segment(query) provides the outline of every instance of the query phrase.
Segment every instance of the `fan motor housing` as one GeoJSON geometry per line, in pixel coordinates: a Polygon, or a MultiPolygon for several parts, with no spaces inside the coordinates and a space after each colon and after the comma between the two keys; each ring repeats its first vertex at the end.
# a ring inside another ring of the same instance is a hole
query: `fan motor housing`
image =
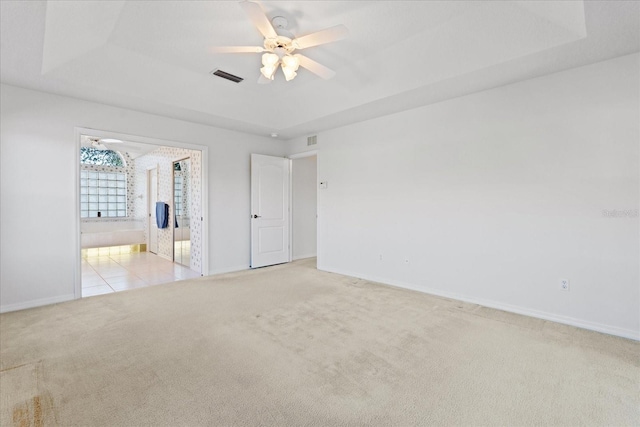
{"type": "Polygon", "coordinates": [[[273,52],[275,49],[280,48],[285,49],[286,53],[290,53],[296,49],[291,39],[287,37],[283,36],[277,36],[279,37],[265,39],[264,46],[267,51],[273,52]]]}

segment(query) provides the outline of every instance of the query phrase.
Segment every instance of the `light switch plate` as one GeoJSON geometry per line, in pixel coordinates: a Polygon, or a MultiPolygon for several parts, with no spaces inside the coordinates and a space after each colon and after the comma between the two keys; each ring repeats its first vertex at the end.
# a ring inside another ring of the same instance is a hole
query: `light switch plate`
{"type": "Polygon", "coordinates": [[[328,186],[328,182],[326,181],[321,181],[319,184],[319,188],[322,189],[327,189],[328,186]]]}

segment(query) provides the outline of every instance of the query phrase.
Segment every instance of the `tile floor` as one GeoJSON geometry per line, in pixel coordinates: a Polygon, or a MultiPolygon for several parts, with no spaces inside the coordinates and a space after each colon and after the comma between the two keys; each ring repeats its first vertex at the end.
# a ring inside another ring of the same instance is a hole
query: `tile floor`
{"type": "Polygon", "coordinates": [[[170,282],[192,278],[201,277],[199,273],[148,252],[139,252],[135,253],[111,254],[96,254],[84,256],[82,260],[82,296],[87,297],[170,282]]]}

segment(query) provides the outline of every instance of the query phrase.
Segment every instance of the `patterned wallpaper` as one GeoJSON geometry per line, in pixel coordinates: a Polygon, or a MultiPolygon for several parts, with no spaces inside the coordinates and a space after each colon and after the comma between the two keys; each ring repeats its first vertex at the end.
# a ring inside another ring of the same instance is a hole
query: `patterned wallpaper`
{"type": "Polygon", "coordinates": [[[189,207],[190,213],[191,252],[190,269],[202,272],[202,220],[202,196],[201,192],[202,170],[202,157],[200,151],[191,150],[173,147],[159,147],[159,148],[135,159],[135,167],[136,173],[135,177],[134,196],[136,217],[145,220],[145,240],[148,234],[147,217],[147,184],[146,171],[151,167],[158,166],[158,200],[170,205],[169,228],[158,230],[158,254],[171,259],[173,255],[173,209],[173,162],[187,157],[191,159],[189,194],[187,196],[191,203],[189,207]]]}
{"type": "Polygon", "coordinates": [[[191,268],[202,273],[202,238],[203,230],[202,226],[203,222],[201,219],[203,215],[202,208],[202,152],[191,150],[191,180],[189,196],[191,201],[191,219],[190,223],[191,229],[191,268]]]}

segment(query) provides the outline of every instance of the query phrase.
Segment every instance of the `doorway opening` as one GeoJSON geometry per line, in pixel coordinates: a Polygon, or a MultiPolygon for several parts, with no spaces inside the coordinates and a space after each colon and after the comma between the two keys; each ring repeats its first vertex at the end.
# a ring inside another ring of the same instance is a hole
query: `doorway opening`
{"type": "Polygon", "coordinates": [[[291,259],[296,260],[317,257],[317,222],[318,218],[317,205],[318,194],[317,153],[314,152],[292,157],[291,158],[291,259]]]}
{"type": "Polygon", "coordinates": [[[124,161],[118,165],[90,165],[77,163],[79,188],[77,202],[78,258],[76,288],[76,297],[95,295],[197,277],[208,271],[207,227],[205,221],[207,205],[207,147],[95,130],[77,128],[78,149],[90,146],[116,152],[124,161]],[[180,176],[189,187],[181,186],[182,195],[176,206],[175,158],[189,160],[189,165],[183,168],[190,171],[188,176],[180,176]],[[176,258],[175,241],[185,247],[176,258]],[[189,212],[188,224],[185,217],[176,217],[176,208],[183,214],[189,212]],[[182,232],[180,239],[176,240],[176,229],[182,232]],[[157,218],[160,211],[167,214],[165,218],[157,218]]]}
{"type": "Polygon", "coordinates": [[[317,151],[299,154],[288,158],[255,154],[251,154],[251,268],[258,268],[303,259],[317,258],[317,200],[318,196],[317,151]]]}

